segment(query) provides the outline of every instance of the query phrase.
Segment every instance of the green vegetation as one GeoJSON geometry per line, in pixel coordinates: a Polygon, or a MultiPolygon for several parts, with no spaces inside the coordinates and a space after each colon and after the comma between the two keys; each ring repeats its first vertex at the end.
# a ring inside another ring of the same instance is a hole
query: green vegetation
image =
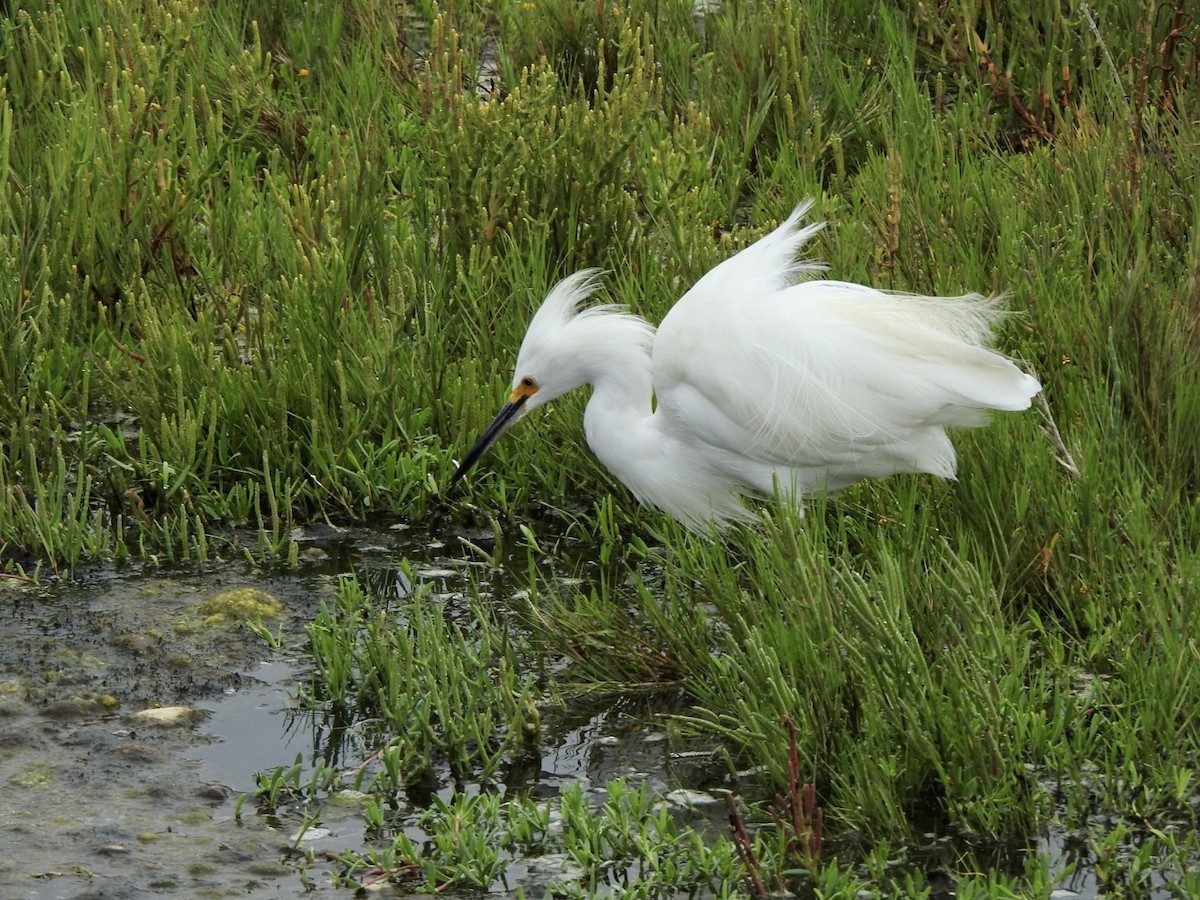
{"type": "MultiPolygon", "coordinates": [[[[888,866],[912,837],[913,815],[935,811],[940,827],[984,848],[994,841],[1030,840],[1053,825],[1090,847],[1093,875],[1106,889],[1130,895],[1200,893],[1200,25],[1182,4],[726,2],[698,19],[678,0],[392,5],[74,1],[8,5],[0,15],[0,560],[9,573],[147,555],[206,560],[251,535],[256,557],[291,559],[290,526],[324,516],[342,521],[377,515],[485,527],[503,542],[524,529],[517,550],[528,601],[513,601],[509,620],[480,608],[471,627],[446,619],[420,589],[390,606],[349,582],[309,633],[317,674],[306,701],[341,716],[382,722],[358,784],[373,798],[365,816],[380,827],[374,868],[427,886],[479,886],[503,878],[504,856],[467,860],[447,850],[418,858],[389,837],[383,810],[417,777],[489,778],[501,762],[539,742],[539,709],[551,694],[683,687],[693,707],[673,727],[706,736],[724,749],[732,770],[757,772],[769,796],[814,783],[827,847],[818,856],[778,807],[779,820],[741,842],[695,842],[684,829],[656,831],[662,891],[804,883],[823,896],[921,893],[920,874],[888,866]],[[921,292],[1010,291],[1011,319],[1000,343],[1031,366],[1046,385],[1043,411],[959,436],[959,481],[946,484],[910,476],[860,486],[812,507],[805,518],[768,506],[761,526],[708,541],[642,511],[601,470],[582,445],[578,397],[523,425],[459,495],[438,489],[501,397],[527,318],[555,279],[586,264],[610,269],[610,293],[657,321],[692,279],[769,229],[806,195],[830,224],[814,248],[838,278],[921,292]],[[542,565],[580,543],[598,546],[599,569],[575,588],[551,580],[542,565]]],[[[1022,873],[994,872],[967,852],[955,872],[960,896],[1040,895],[1062,874],[1032,851],[1022,873]]],[[[538,810],[518,798],[433,806],[425,830],[477,815],[481,827],[516,833],[511,823],[538,810]]],[[[613,810],[581,816],[544,840],[556,853],[587,846],[581,833],[614,828],[629,842],[658,820],[648,797],[636,819],[613,827],[613,810]]],[[[343,776],[297,770],[265,777],[269,794],[319,797],[335,792],[343,776]]],[[[751,822],[772,822],[764,807],[742,805],[751,822]]],[[[346,878],[359,878],[361,861],[346,859],[346,878]]]]}
{"type": "MultiPolygon", "coordinates": [[[[1044,896],[1074,868],[1034,844],[1048,829],[1087,848],[1079,863],[1098,885],[1133,895],[1192,896],[1199,887],[1195,646],[1200,614],[1177,598],[1112,610],[1105,634],[1126,634],[1129,656],[1056,618],[1052,627],[1033,604],[1006,601],[978,563],[985,551],[965,533],[952,540],[932,525],[861,519],[828,506],[800,519],[788,513],[718,544],[670,525],[665,556],[635,535],[598,534],[608,567],[584,582],[558,580],[542,566],[548,549],[528,542],[506,560],[517,572],[524,557],[531,593],[463,618],[419,581],[404,599],[372,594],[356,581],[343,581],[335,603],[307,628],[317,671],[300,704],[326,716],[345,758],[359,761],[344,772],[296,764],[260,776],[259,808],[287,819],[283,805],[305,810],[298,827],[314,826],[344,795],[358,796],[370,849],[340,853],[333,878],[353,885],[389,880],[423,890],[511,888],[510,868],[545,859],[542,876],[567,897],[602,890],[632,896],[764,894],[781,885],[822,896],[925,896],[928,873],[908,849],[930,827],[957,842],[949,874],[961,896],[1044,896]],[[692,705],[668,720],[672,733],[716,747],[715,764],[725,766],[734,831],[726,838],[679,826],[664,803],[619,781],[587,797],[574,786],[552,801],[533,801],[511,776],[540,761],[544,715],[575,694],[676,691],[682,686],[692,705]],[[515,675],[559,670],[552,684],[515,675]],[[1172,627],[1148,619],[1171,614],[1172,627]]],[[[596,522],[612,523],[612,503],[598,504],[596,522]]]]}
{"type": "MultiPolygon", "coordinates": [[[[257,529],[261,552],[285,552],[288,524],[321,516],[356,518],[379,511],[414,521],[437,508],[453,455],[488,417],[529,315],[554,279],[586,264],[610,268],[612,292],[655,320],[703,270],[757,237],[808,194],[831,225],[816,247],[838,277],[919,291],[1008,290],[1019,313],[1002,341],[1041,375],[1079,479],[1068,482],[1029,417],[962,440],[964,457],[991,462],[982,497],[957,497],[956,520],[1030,496],[1022,558],[1045,549],[1046,576],[1058,587],[1098,582],[1068,561],[1106,556],[1090,537],[1124,527],[1135,546],[1145,517],[1156,546],[1187,526],[1200,465],[1196,370],[1195,89],[1195,23],[1169,6],[1095,5],[1065,15],[1047,2],[1017,15],[970,3],[935,15],[927,4],[729,3],[695,23],[687,3],[457,5],[447,11],[358,0],[332,8],[303,4],[286,16],[273,3],[60,2],[21,5],[0,22],[0,325],[0,533],[10,562],[59,564],[136,554],[202,558],[230,525],[257,529]]],[[[567,407],[500,448],[470,497],[505,521],[612,489],[580,446],[576,410],[567,407]]]]}
{"type": "Polygon", "coordinates": [[[371,602],[355,581],[342,583],[335,608],[323,610],[308,628],[309,643],[316,664],[316,691],[304,701],[313,707],[325,705],[346,724],[369,717],[381,717],[394,737],[387,749],[388,769],[412,783],[431,777],[435,764],[460,780],[492,778],[501,759],[537,742],[541,731],[536,699],[542,698],[529,677],[518,678],[519,664],[500,631],[484,628],[469,636],[443,618],[443,609],[421,589],[392,605],[371,602]]]}

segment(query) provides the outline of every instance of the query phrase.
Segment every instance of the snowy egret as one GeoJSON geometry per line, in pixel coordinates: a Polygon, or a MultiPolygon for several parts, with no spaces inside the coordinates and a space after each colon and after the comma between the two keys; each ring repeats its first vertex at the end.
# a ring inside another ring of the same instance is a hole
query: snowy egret
{"type": "Polygon", "coordinates": [[[812,201],[801,204],[779,228],[707,272],[670,310],[658,328],[615,305],[581,307],[598,285],[598,270],[577,272],[554,287],[532,319],[520,349],[509,399],[460,464],[451,483],[458,481],[508,428],[537,408],[586,383],[594,388],[583,418],[586,438],[595,455],[643,504],[658,508],[694,528],[750,518],[743,496],[778,493],[797,498],[842,488],[862,479],[912,471],[953,478],[957,460],[946,427],[983,425],[989,410],[1022,410],[1040,389],[1039,382],[988,346],[993,326],[1003,314],[999,299],[973,294],[957,297],[927,297],[883,292],[862,285],[815,278],[825,266],[797,258],[800,250],[825,223],[800,226],[812,201]]]}

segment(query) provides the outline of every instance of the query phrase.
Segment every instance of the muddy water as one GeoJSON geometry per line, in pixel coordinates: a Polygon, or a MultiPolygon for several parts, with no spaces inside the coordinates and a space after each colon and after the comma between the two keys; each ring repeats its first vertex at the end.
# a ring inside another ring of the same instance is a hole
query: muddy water
{"type": "MultiPolygon", "coordinates": [[[[293,826],[259,816],[251,799],[235,817],[237,795],[255,790],[255,773],[291,763],[299,753],[307,765],[327,749],[320,724],[289,713],[291,686],[304,675],[303,644],[303,627],[332,594],[338,575],[354,571],[380,589],[407,590],[395,563],[404,557],[453,604],[468,588],[469,552],[401,532],[318,530],[300,536],[305,550],[297,569],[268,573],[239,560],[181,569],[131,568],[83,573],[75,582],[37,586],[5,579],[0,585],[0,898],[130,898],[161,894],[184,896],[292,897],[302,893],[293,826]],[[234,589],[263,591],[281,601],[284,614],[268,623],[286,649],[274,651],[242,623],[212,621],[206,603],[234,589]]],[[[672,783],[705,781],[703,756],[671,764],[664,739],[637,702],[565,713],[547,736],[546,754],[527,778],[549,791],[570,780],[598,790],[619,774],[646,777],[666,792],[672,783]]],[[[319,858],[324,851],[363,848],[361,814],[324,809],[321,826],[306,833],[300,847],[319,858]]],[[[347,896],[346,890],[330,888],[317,863],[312,896],[347,896]]]]}
{"type": "Polygon", "coordinates": [[[279,597],[296,625],[314,610],[325,588],[317,575],[271,579],[240,565],[222,565],[209,574],[132,571],[93,573],[80,584],[40,587],[4,583],[0,611],[0,774],[5,788],[0,794],[0,897],[135,897],[160,892],[231,894],[277,886],[281,896],[291,895],[295,876],[279,863],[281,837],[249,816],[241,827],[232,822],[234,793],[253,788],[254,771],[287,761],[299,736],[285,727],[286,686],[298,666],[286,657],[268,658],[267,646],[242,625],[206,625],[198,609],[210,596],[234,587],[255,587],[279,597]],[[160,707],[179,708],[179,719],[159,721],[138,714],[160,707]]]}

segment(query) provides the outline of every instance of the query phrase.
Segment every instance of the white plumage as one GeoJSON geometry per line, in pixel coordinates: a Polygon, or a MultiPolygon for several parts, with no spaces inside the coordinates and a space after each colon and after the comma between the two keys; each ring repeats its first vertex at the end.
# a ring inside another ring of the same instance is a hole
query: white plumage
{"type": "Polygon", "coordinates": [[[594,387],[583,420],[588,443],[602,463],[645,504],[659,508],[692,527],[751,517],[741,497],[779,493],[798,498],[825,490],[837,490],[863,478],[913,471],[953,478],[957,460],[945,428],[981,426],[990,410],[1022,410],[1040,389],[1038,381],[986,345],[1003,311],[999,300],[976,294],[947,298],[885,293],[865,286],[813,277],[825,267],[798,259],[802,247],[824,224],[800,225],[811,203],[804,203],[776,230],[706,273],[671,309],[658,328],[616,306],[581,307],[599,283],[596,269],[576,273],[555,286],[533,318],[519,352],[510,400],[459,466],[457,481],[507,428],[530,411],[585,383],[594,387]]]}

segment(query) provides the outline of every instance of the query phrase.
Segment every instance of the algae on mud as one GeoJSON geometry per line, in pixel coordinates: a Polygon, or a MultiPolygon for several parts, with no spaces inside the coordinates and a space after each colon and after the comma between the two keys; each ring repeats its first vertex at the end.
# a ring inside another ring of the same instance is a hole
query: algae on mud
{"type": "MultiPolygon", "coordinates": [[[[294,882],[295,873],[278,865],[280,836],[253,822],[234,830],[234,791],[253,786],[253,763],[266,767],[288,744],[283,714],[288,702],[281,685],[259,681],[268,650],[252,632],[174,628],[179,616],[192,615],[205,596],[230,585],[230,577],[183,572],[120,572],[102,569],[74,584],[7,589],[0,621],[5,637],[0,653],[0,757],[7,787],[0,807],[5,849],[0,866],[0,894],[19,897],[138,896],[177,891],[225,893],[294,882]],[[237,764],[214,772],[198,761],[208,743],[224,739],[239,744],[237,764]],[[222,729],[220,709],[243,703],[255,705],[255,727],[236,734],[222,729]]],[[[231,583],[250,581],[287,596],[292,620],[307,615],[315,578],[270,579],[240,571],[231,583]]]]}

